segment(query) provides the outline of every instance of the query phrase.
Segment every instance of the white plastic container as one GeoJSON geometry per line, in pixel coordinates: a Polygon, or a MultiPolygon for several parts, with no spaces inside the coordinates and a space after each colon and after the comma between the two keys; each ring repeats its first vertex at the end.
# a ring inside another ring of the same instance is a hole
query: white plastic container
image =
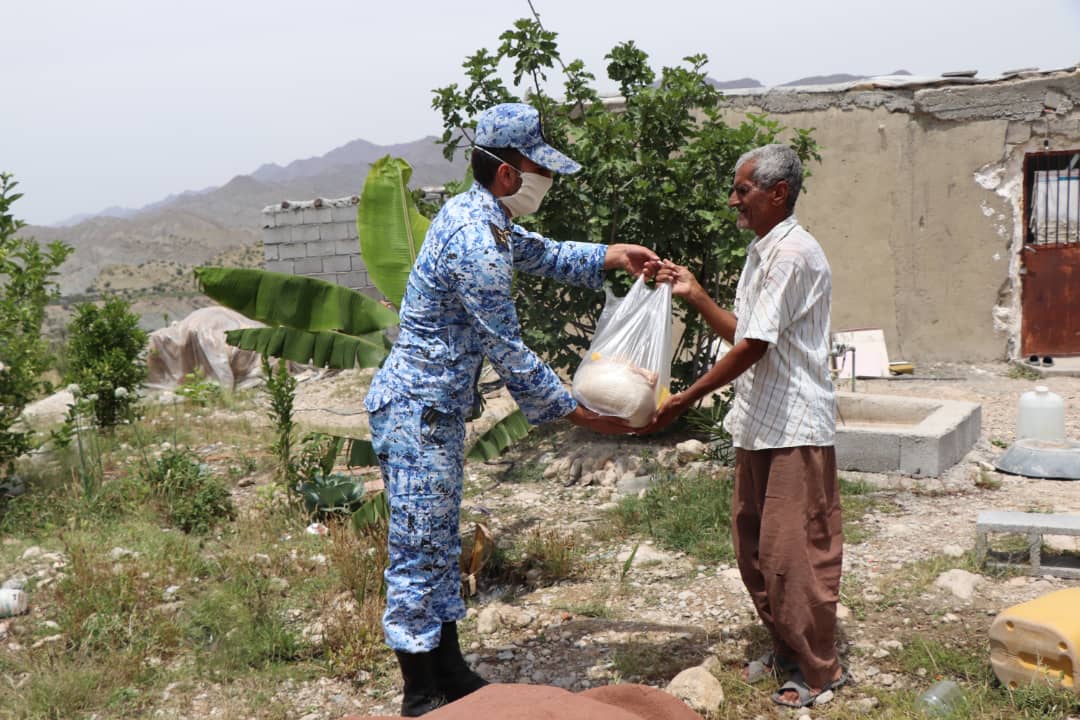
{"type": "Polygon", "coordinates": [[[1045,386],[1037,386],[1034,390],[1025,393],[1020,397],[1017,424],[1017,439],[1026,438],[1049,442],[1064,442],[1065,436],[1064,402],[1060,396],[1052,392],[1045,386]]]}
{"type": "Polygon", "coordinates": [[[0,588],[0,618],[18,615],[25,613],[28,609],[28,597],[22,590],[10,588],[0,588]]]}

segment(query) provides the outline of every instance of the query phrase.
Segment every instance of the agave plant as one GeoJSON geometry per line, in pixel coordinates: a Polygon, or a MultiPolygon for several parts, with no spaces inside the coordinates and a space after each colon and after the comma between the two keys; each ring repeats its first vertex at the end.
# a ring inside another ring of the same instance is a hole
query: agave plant
{"type": "MultiPolygon", "coordinates": [[[[268,326],[227,331],[227,344],[269,356],[315,366],[342,369],[380,366],[391,346],[385,332],[398,324],[397,312],[361,293],[323,280],[254,269],[198,267],[194,272],[203,292],[219,303],[268,326]]],[[[386,156],[373,164],[364,185],[357,212],[361,254],[368,273],[377,288],[394,307],[400,306],[409,274],[431,221],[417,210],[407,185],[413,170],[405,160],[386,156]]],[[[478,438],[469,452],[469,459],[490,460],[529,431],[529,425],[520,411],[515,411],[478,438]]],[[[304,489],[307,506],[324,509],[341,505],[342,498],[356,499],[357,489],[349,483],[309,485],[304,489]]],[[[349,438],[348,466],[378,464],[368,438],[349,438]]],[[[380,494],[358,509],[352,518],[357,526],[385,517],[385,497],[380,494]]]]}

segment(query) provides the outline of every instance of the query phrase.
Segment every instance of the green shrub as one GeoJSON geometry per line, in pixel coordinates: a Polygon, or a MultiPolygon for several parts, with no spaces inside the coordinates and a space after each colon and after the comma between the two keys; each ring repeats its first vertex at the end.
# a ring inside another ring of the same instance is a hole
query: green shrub
{"type": "Polygon", "coordinates": [[[186,398],[197,406],[204,407],[221,399],[223,393],[221,385],[214,380],[208,379],[201,368],[196,368],[194,371],[185,375],[181,384],[176,389],[176,394],[186,398]]]}
{"type": "MultiPolygon", "coordinates": [[[[732,302],[750,234],[736,227],[736,212],[728,206],[735,162],[742,153],[784,136],[805,163],[820,156],[809,129],[786,130],[778,121],[748,113],[739,125],[724,123],[722,94],[709,82],[706,55],[683,53],[680,65],[654,70],[646,53],[629,40],[618,44],[606,55],[606,84],[617,86],[623,108],[613,113],[601,98],[596,78],[580,60],[564,61],[556,37],[536,19],[519,19],[494,42],[485,44],[463,62],[464,80],[434,90],[433,107],[441,113],[444,131],[440,140],[448,160],[471,139],[470,120],[481,110],[501,102],[525,101],[540,109],[546,141],[567,152],[583,166],[580,172],[555,183],[538,212],[526,221],[527,227],[554,238],[609,243],[639,243],[690,267],[711,297],[723,306],[732,302]],[[547,75],[554,67],[563,69],[559,79],[547,75]]],[[[559,285],[549,278],[519,274],[513,283],[525,342],[558,369],[573,370],[588,347],[603,300],[603,294],[559,285]]],[[[685,303],[676,303],[672,311],[685,324],[671,369],[672,391],[684,389],[712,365],[713,332],[698,313],[688,312],[685,303]]],[[[628,288],[629,277],[613,277],[613,283],[628,288]]]]}
{"type": "Polygon", "coordinates": [[[731,500],[733,484],[728,472],[718,475],[702,473],[688,476],[679,475],[663,477],[640,498],[630,497],[623,500],[615,511],[617,522],[625,529],[650,535],[666,548],[686,552],[706,562],[731,561],[734,557],[730,528],[731,500]]]}
{"type": "Polygon", "coordinates": [[[103,428],[111,428],[129,417],[137,399],[137,389],[146,377],[146,367],[139,359],[147,344],[147,335],[138,325],[139,317],[130,311],[130,306],[124,299],[113,297],[99,307],[89,302],[76,306],[76,314],[69,327],[69,381],[76,383],[84,397],[92,399],[96,424],[103,428]]]}
{"type": "Polygon", "coordinates": [[[182,449],[167,449],[143,477],[145,481],[159,499],[169,519],[185,532],[206,533],[223,518],[234,519],[235,509],[230,496],[221,479],[205,470],[191,451],[182,449]]]}
{"type": "Polygon", "coordinates": [[[46,342],[40,337],[47,302],[59,294],[54,278],[57,269],[72,251],[70,247],[58,242],[51,243],[45,252],[33,239],[15,237],[24,224],[9,213],[11,205],[22,195],[13,191],[17,184],[8,173],[0,173],[0,484],[13,474],[13,461],[31,448],[31,433],[11,429],[25,407],[45,386],[40,374],[49,366],[50,358],[46,342]]]}

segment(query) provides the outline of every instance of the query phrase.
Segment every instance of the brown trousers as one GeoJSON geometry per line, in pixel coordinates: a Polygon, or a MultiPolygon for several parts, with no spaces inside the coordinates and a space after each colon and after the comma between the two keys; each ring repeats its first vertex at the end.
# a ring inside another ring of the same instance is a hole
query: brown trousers
{"type": "Polygon", "coordinates": [[[835,648],[836,611],[841,574],[843,542],[840,497],[834,447],[806,446],[755,451],[737,449],[732,517],[734,545],[740,572],[760,617],[773,639],[776,654],[797,661],[809,686],[819,688],[833,679],[839,666],[835,648]]]}

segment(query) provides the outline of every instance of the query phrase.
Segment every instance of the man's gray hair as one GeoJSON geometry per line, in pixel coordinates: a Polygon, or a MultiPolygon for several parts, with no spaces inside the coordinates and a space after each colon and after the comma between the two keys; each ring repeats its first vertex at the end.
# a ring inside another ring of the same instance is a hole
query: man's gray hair
{"type": "Polygon", "coordinates": [[[782,180],[787,182],[789,190],[787,201],[787,210],[792,213],[801,190],[803,174],[801,162],[797,154],[790,146],[783,144],[768,144],[744,153],[738,160],[735,167],[736,173],[745,162],[754,162],[751,178],[755,184],[764,189],[769,189],[782,180]]]}

